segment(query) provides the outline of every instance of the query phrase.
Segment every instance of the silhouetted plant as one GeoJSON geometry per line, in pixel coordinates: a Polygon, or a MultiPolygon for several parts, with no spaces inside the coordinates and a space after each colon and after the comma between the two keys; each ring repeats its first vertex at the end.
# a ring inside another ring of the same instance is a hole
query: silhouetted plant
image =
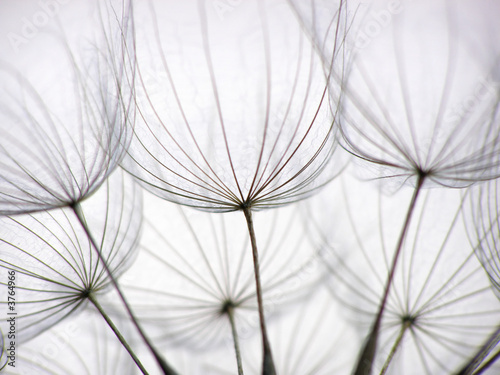
{"type": "MultiPolygon", "coordinates": [[[[395,250],[379,310],[359,361],[356,374],[370,373],[377,345],[377,337],[399,258],[418,198],[423,188],[428,186],[461,187],[498,177],[500,172],[500,140],[499,96],[494,84],[498,50],[493,48],[489,55],[479,57],[471,54],[473,43],[487,43],[488,21],[471,37],[462,32],[463,24],[474,24],[468,12],[470,5],[464,2],[452,4],[448,1],[430,2],[425,1],[417,3],[402,3],[400,12],[384,30],[366,48],[356,51],[345,87],[340,126],[344,147],[367,166],[378,167],[378,177],[413,184],[414,190],[395,250]],[[475,105],[468,105],[472,98],[475,105]]],[[[481,14],[487,16],[488,8],[482,3],[481,14]]]]}
{"type": "MultiPolygon", "coordinates": [[[[499,307],[492,297],[492,292],[483,270],[466,238],[461,215],[462,199],[458,190],[429,189],[422,192],[422,198],[415,207],[415,219],[409,227],[402,248],[399,266],[394,275],[380,327],[377,349],[373,359],[372,371],[382,374],[422,374],[453,373],[463,359],[471,357],[497,325],[500,317],[499,307]]],[[[315,218],[319,232],[311,237],[321,246],[330,247],[332,255],[326,264],[331,274],[329,289],[334,297],[344,306],[347,319],[357,326],[362,337],[370,330],[379,306],[379,298],[384,291],[387,275],[390,271],[392,251],[398,240],[400,223],[405,220],[405,204],[411,192],[402,190],[391,196],[383,195],[378,187],[366,182],[362,183],[344,174],[339,181],[325,189],[311,208],[311,216],[315,218]],[[317,209],[318,204],[323,204],[330,197],[337,197],[326,212],[317,209]]]]}
{"type": "MultiPolygon", "coordinates": [[[[135,312],[153,340],[173,347],[186,346],[193,349],[204,350],[233,342],[240,374],[242,372],[240,342],[251,337],[259,327],[255,293],[255,288],[250,243],[244,219],[235,213],[221,215],[187,210],[151,195],[145,208],[149,214],[146,219],[139,258],[121,284],[135,312]],[[150,270],[147,275],[142,274],[144,269],[150,270]]],[[[303,225],[299,210],[292,208],[257,213],[256,229],[260,235],[260,244],[263,250],[260,255],[261,280],[265,311],[271,316],[301,300],[319,281],[322,258],[307,242],[307,230],[303,225]]]]}
{"type": "MultiPolygon", "coordinates": [[[[23,60],[23,71],[12,68],[13,63],[19,62],[15,55],[10,64],[1,62],[2,99],[0,106],[0,127],[2,134],[0,141],[0,214],[20,214],[66,207],[71,209],[86,233],[109,279],[117,291],[137,329],[141,332],[140,327],[122,294],[115,278],[85,221],[81,206],[83,201],[93,194],[116,168],[124,155],[132,133],[135,111],[132,90],[125,90],[133,81],[133,66],[127,64],[127,43],[131,34],[128,22],[130,3],[119,1],[121,7],[115,8],[116,4],[91,2],[86,4],[74,4],[74,10],[93,14],[77,25],[81,28],[76,35],[69,35],[61,24],[44,36],[41,46],[50,47],[51,55],[44,55],[34,64],[27,66],[23,60]],[[41,71],[53,73],[48,82],[35,75],[41,71]],[[50,69],[51,65],[58,65],[56,69],[50,69]]],[[[157,355],[160,366],[167,368],[166,362],[157,355]]],[[[142,335],[149,347],[154,352],[146,337],[142,335]]]]}
{"type": "MultiPolygon", "coordinates": [[[[264,374],[275,373],[265,325],[260,282],[258,253],[252,218],[252,210],[277,207],[306,197],[330,180],[339,169],[329,165],[336,146],[334,122],[337,108],[332,109],[329,102],[329,76],[335,67],[336,61],[324,69],[321,57],[305,35],[286,2],[270,4],[260,1],[245,2],[239,14],[224,22],[204,3],[195,1],[179,3],[171,1],[145,10],[136,5],[135,20],[136,27],[135,54],[138,77],[136,91],[139,116],[124,167],[150,191],[168,200],[188,206],[220,212],[240,210],[245,215],[251,240],[264,355],[264,374]]],[[[342,41],[344,30],[340,27],[335,35],[342,41]]]]}
{"type": "Polygon", "coordinates": [[[10,374],[298,374],[497,374],[500,354],[498,188],[500,157],[498,6],[493,0],[416,1],[310,0],[83,1],[35,0],[0,5],[0,48],[3,53],[0,68],[0,270],[17,272],[15,282],[0,275],[1,301],[15,289],[17,327],[2,319],[0,341],[0,370],[10,374]],[[57,358],[46,358],[53,342],[57,342],[57,358]],[[142,188],[149,190],[145,207],[140,204],[142,188]],[[16,330],[15,343],[10,342],[7,328],[16,330]],[[352,175],[379,181],[362,182],[352,175]]]}
{"type": "MultiPolygon", "coordinates": [[[[128,175],[120,171],[107,180],[105,186],[82,204],[80,214],[86,224],[84,228],[68,207],[45,212],[1,217],[0,241],[2,250],[0,268],[16,272],[16,288],[23,300],[16,302],[20,311],[16,318],[18,322],[17,342],[22,342],[48,329],[90,302],[108,320],[107,314],[100,305],[99,296],[108,289],[111,281],[104,267],[104,262],[116,278],[125,271],[133,259],[136,252],[143,217],[136,212],[141,210],[142,197],[137,187],[128,175]],[[95,254],[94,243],[88,236],[87,229],[92,231],[93,240],[99,244],[100,258],[95,254]]],[[[2,304],[6,309],[7,300],[7,282],[1,282],[4,287],[1,300],[2,304]]]]}

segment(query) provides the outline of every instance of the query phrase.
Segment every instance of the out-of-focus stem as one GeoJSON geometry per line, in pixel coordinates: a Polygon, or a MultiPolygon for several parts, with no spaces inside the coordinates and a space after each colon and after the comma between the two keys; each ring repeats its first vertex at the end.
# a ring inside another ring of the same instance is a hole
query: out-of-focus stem
{"type": "Polygon", "coordinates": [[[261,287],[259,266],[258,253],[256,239],[252,217],[251,208],[245,206],[243,209],[247,224],[251,242],[253,258],[255,279],[256,283],[256,292],[258,305],[258,309],[263,348],[263,360],[262,375],[275,375],[276,373],[270,345],[268,338],[265,321],[263,306],[262,292],[261,287]]]}
{"type": "Polygon", "coordinates": [[[485,371],[492,365],[500,358],[500,348],[493,356],[480,367],[472,374],[474,375],[478,375],[483,374],[484,370],[485,371]]]}
{"type": "Polygon", "coordinates": [[[234,307],[230,305],[228,305],[226,309],[227,316],[228,316],[231,327],[236,358],[238,371],[238,375],[243,375],[243,368],[240,349],[239,344],[238,336],[235,322],[234,317],[234,307]]]}
{"type": "Polygon", "coordinates": [[[380,375],[385,375],[395,355],[401,344],[405,334],[407,330],[410,326],[411,324],[408,322],[404,322],[399,334],[387,358],[381,371],[380,370],[380,375]]]}
{"type": "Polygon", "coordinates": [[[135,354],[133,350],[114,324],[110,318],[99,303],[91,292],[87,297],[90,301],[96,308],[114,333],[124,348],[125,348],[141,371],[144,375],[148,375],[148,373],[140,361],[135,354]]]}
{"type": "Polygon", "coordinates": [[[102,255],[101,250],[91,233],[86,222],[80,203],[77,202],[71,206],[74,213],[88,237],[98,256],[99,260],[103,266],[113,286],[117,292],[133,324],[141,337],[153,355],[165,375],[178,375],[176,371],[172,369],[162,356],[156,350],[140,326],[127,301],[106,261],[102,255]]]}
{"type": "Polygon", "coordinates": [[[497,327],[496,331],[493,333],[477,352],[456,374],[457,375],[478,375],[482,373],[488,367],[500,357],[500,351],[498,352],[484,364],[481,368],[477,369],[480,364],[500,341],[500,327],[497,327]]]}
{"type": "Polygon", "coordinates": [[[361,352],[357,362],[355,370],[352,374],[357,375],[372,375],[372,369],[377,347],[378,336],[383,315],[394,276],[399,257],[414,210],[417,200],[425,179],[425,174],[420,174],[417,181],[414,191],[400,235],[384,290],[378,312],[369,335],[361,352]]]}

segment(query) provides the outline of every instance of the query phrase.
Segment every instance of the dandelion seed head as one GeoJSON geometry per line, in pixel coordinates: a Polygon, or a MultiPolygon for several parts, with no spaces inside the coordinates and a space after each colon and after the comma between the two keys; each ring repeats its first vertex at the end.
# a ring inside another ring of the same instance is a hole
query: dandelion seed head
{"type": "Polygon", "coordinates": [[[73,6],[61,7],[61,18],[56,18],[17,54],[6,55],[0,62],[0,129],[2,136],[0,143],[0,214],[15,214],[31,212],[70,205],[92,194],[118,165],[131,134],[133,121],[130,109],[131,95],[120,87],[128,78],[126,68],[113,53],[119,54],[123,46],[115,39],[122,36],[122,30],[107,30],[110,34],[106,40],[98,31],[111,27],[99,18],[96,3],[90,2],[84,6],[80,1],[73,6]],[[73,19],[78,11],[87,16],[77,21],[73,19]],[[74,28],[68,26],[72,21],[74,28]]]}
{"type": "Polygon", "coordinates": [[[492,75],[498,60],[498,49],[491,48],[487,54],[488,36],[494,21],[487,15],[492,11],[484,1],[473,12],[482,14],[485,23],[477,25],[477,13],[473,18],[467,13],[471,5],[464,2],[435,2],[403,3],[401,12],[394,15],[366,47],[358,51],[348,81],[341,125],[343,139],[348,150],[362,159],[380,167],[378,174],[385,178],[395,178],[403,182],[414,180],[422,172],[427,173],[427,186],[467,186],[472,183],[497,177],[499,172],[498,139],[500,122],[497,115],[498,91],[492,75]],[[464,31],[469,23],[477,28],[470,35],[464,31]]]}
{"type": "MultiPolygon", "coordinates": [[[[141,251],[134,266],[123,277],[121,283],[137,314],[154,340],[170,347],[186,347],[204,351],[215,350],[227,342],[232,342],[230,316],[234,319],[240,340],[245,341],[258,334],[259,322],[255,297],[255,284],[250,244],[245,222],[240,213],[228,213],[217,215],[180,207],[148,193],[145,206],[147,212],[141,244],[141,251]]],[[[321,278],[321,258],[306,241],[299,210],[289,207],[283,212],[276,210],[255,213],[255,230],[260,235],[261,252],[259,257],[265,314],[269,319],[288,307],[296,305],[321,278]]]]}
{"type": "Polygon", "coordinates": [[[174,4],[154,4],[154,10],[137,10],[138,19],[148,19],[137,31],[137,48],[135,52],[139,75],[137,93],[140,116],[127,158],[123,164],[127,170],[138,178],[148,190],[171,201],[199,208],[218,211],[238,210],[244,201],[252,201],[254,209],[275,207],[297,200],[313,192],[337,173],[338,167],[328,164],[336,145],[334,134],[334,116],[328,100],[328,75],[314,46],[304,33],[286,2],[268,4],[248,1],[222,23],[209,7],[192,2],[184,4],[170,24],[158,21],[172,18],[174,4]],[[169,28],[176,30],[169,36],[169,28]]]}
{"type": "MultiPolygon", "coordinates": [[[[481,266],[468,243],[461,216],[463,203],[460,191],[430,189],[423,192],[404,241],[381,323],[374,366],[380,372],[387,364],[389,373],[401,373],[410,374],[450,372],[465,358],[471,357],[499,322],[498,307],[481,266]]],[[[333,253],[325,264],[332,277],[327,286],[333,298],[339,300],[344,308],[346,319],[357,328],[362,339],[371,329],[392,260],[411,192],[401,190],[391,195],[385,195],[376,187],[366,182],[361,182],[346,173],[311,201],[315,204],[309,210],[315,226],[322,229],[310,238],[329,247],[333,253]],[[332,211],[326,212],[324,208],[328,199],[332,202],[332,211]]]]}
{"type": "MultiPolygon", "coordinates": [[[[87,298],[92,294],[100,296],[110,289],[110,280],[94,249],[91,241],[74,214],[68,207],[47,212],[2,217],[0,229],[0,269],[16,271],[16,287],[22,297],[18,303],[22,308],[17,317],[19,323],[18,342],[25,341],[48,329],[76,311],[81,311],[87,304],[87,298]]],[[[82,204],[82,209],[88,225],[101,248],[102,253],[115,277],[119,277],[130,265],[135,258],[142,220],[141,211],[141,195],[137,192],[135,183],[125,172],[117,171],[100,190],[82,204]]],[[[6,288],[3,288],[0,300],[3,305],[7,302],[6,288]]]]}

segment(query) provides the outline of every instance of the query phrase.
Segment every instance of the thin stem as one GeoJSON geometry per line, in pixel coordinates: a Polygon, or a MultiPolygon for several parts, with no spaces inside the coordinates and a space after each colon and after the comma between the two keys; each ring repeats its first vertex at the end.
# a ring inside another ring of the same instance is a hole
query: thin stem
{"type": "Polygon", "coordinates": [[[251,210],[249,206],[244,206],[243,211],[246,219],[251,242],[253,258],[255,279],[256,283],[256,292],[258,305],[258,309],[262,339],[263,347],[263,362],[262,375],[275,375],[276,373],[270,345],[267,334],[263,306],[262,294],[260,278],[258,252],[251,210]]]}
{"type": "Polygon", "coordinates": [[[176,371],[172,369],[162,356],[156,350],[140,326],[138,321],[131,309],[130,306],[125,297],[106,261],[102,255],[100,248],[91,233],[86,222],[80,203],[77,202],[71,206],[74,213],[88,237],[98,256],[99,260],[102,264],[113,286],[117,292],[121,301],[123,304],[133,324],[148,348],[154,356],[158,364],[165,375],[177,375],[176,371]]]}
{"type": "Polygon", "coordinates": [[[236,328],[236,326],[234,318],[234,310],[233,306],[228,306],[226,311],[230,322],[232,333],[235,352],[237,362],[238,374],[239,375],[244,375],[240,350],[238,336],[236,328]]]}
{"type": "Polygon", "coordinates": [[[479,369],[475,371],[476,369],[487,356],[491,351],[500,341],[500,326],[495,331],[482,346],[474,356],[471,360],[456,373],[456,375],[464,375],[479,374],[487,368],[484,366],[490,365],[497,359],[500,354],[500,352],[498,353],[479,369]]]}
{"type": "Polygon", "coordinates": [[[102,316],[108,325],[115,334],[118,339],[130,355],[136,364],[144,375],[148,375],[148,373],[140,361],[135,354],[133,350],[114,324],[92,293],[90,293],[87,297],[96,308],[102,316]]]}
{"type": "Polygon", "coordinates": [[[404,335],[409,327],[410,327],[410,323],[408,322],[404,322],[399,334],[387,358],[381,371],[380,370],[380,375],[385,375],[394,357],[402,342],[404,335]]]}
{"type": "Polygon", "coordinates": [[[377,315],[369,335],[360,355],[355,368],[354,375],[370,375],[372,372],[373,362],[376,352],[379,331],[383,315],[394,276],[397,264],[402,248],[416,204],[417,199],[423,185],[425,178],[425,174],[420,173],[417,182],[407,213],[396,248],[386,284],[377,315]]]}

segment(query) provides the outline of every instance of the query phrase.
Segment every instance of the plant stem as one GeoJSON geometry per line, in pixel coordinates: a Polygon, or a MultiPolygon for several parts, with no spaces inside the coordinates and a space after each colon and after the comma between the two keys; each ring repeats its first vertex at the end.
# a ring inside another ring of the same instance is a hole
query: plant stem
{"type": "Polygon", "coordinates": [[[148,373],[140,361],[135,354],[133,350],[114,324],[92,293],[90,293],[87,297],[96,308],[114,333],[123,346],[127,351],[130,355],[136,364],[144,375],[148,375],[148,373]]]}
{"type": "Polygon", "coordinates": [[[238,374],[239,375],[243,375],[243,369],[240,349],[239,346],[238,333],[237,335],[236,325],[234,319],[234,309],[232,306],[228,306],[227,309],[227,314],[230,322],[232,333],[235,352],[237,362],[238,374]]]}
{"type": "Polygon", "coordinates": [[[500,348],[493,356],[478,369],[472,374],[475,375],[479,375],[483,373],[485,371],[494,363],[500,358],[500,348]]]}
{"type": "Polygon", "coordinates": [[[74,213],[88,237],[98,256],[99,260],[102,264],[113,286],[116,290],[133,324],[143,340],[153,355],[165,375],[177,375],[177,372],[170,367],[170,366],[156,350],[140,326],[127,301],[106,261],[102,255],[101,250],[91,233],[86,222],[80,203],[77,202],[71,206],[74,213]]]}
{"type": "Polygon", "coordinates": [[[269,341],[268,339],[265,321],[263,306],[262,294],[260,278],[258,252],[251,210],[250,207],[245,206],[243,209],[247,224],[251,242],[253,258],[255,279],[256,283],[256,291],[261,332],[263,348],[263,360],[262,375],[275,375],[276,373],[269,341]]]}
{"type": "Polygon", "coordinates": [[[422,188],[425,178],[425,174],[421,173],[418,177],[417,184],[415,188],[397,244],[396,249],[386,283],[378,312],[369,335],[358,359],[354,373],[354,375],[371,375],[372,371],[374,357],[375,357],[379,331],[383,315],[394,276],[397,264],[408,229],[416,204],[418,196],[422,188]]]}
{"type": "Polygon", "coordinates": [[[500,352],[496,353],[494,357],[489,360],[486,364],[482,366],[479,370],[475,371],[476,369],[491,351],[500,341],[500,327],[498,327],[478,351],[471,360],[458,371],[455,375],[464,375],[479,374],[487,368],[485,367],[490,365],[500,356],[500,352]]]}
{"type": "Polygon", "coordinates": [[[405,322],[402,327],[398,336],[387,358],[381,371],[380,370],[380,375],[385,375],[394,357],[402,342],[403,337],[407,330],[410,326],[410,322],[405,322]]]}

